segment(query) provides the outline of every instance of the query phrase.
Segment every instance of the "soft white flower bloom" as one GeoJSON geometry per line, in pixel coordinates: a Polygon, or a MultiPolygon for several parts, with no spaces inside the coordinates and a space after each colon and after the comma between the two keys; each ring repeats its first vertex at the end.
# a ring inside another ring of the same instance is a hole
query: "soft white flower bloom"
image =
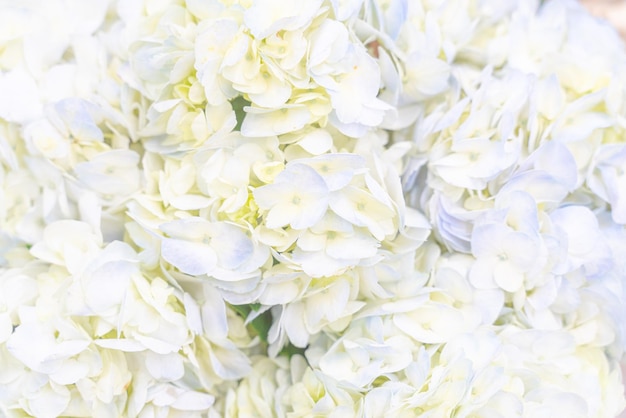
{"type": "Polygon", "coordinates": [[[356,278],[348,274],[339,276],[317,279],[309,285],[306,295],[282,307],[278,307],[273,310],[273,315],[276,319],[270,331],[270,342],[283,343],[282,339],[285,335],[296,347],[306,347],[310,337],[326,327],[331,329],[336,328],[340,330],[345,328],[354,313],[358,311],[364,306],[364,302],[357,300],[357,288],[355,284],[356,278]]]}
{"type": "Polygon", "coordinates": [[[469,211],[462,206],[460,201],[447,196],[443,193],[435,192],[428,202],[428,212],[430,216],[434,232],[450,250],[466,253],[471,252],[471,240],[473,223],[481,214],[481,210],[469,211]]]}
{"type": "Polygon", "coordinates": [[[390,107],[376,97],[380,86],[380,69],[372,57],[368,55],[363,48],[351,42],[346,26],[336,21],[330,19],[325,21],[312,33],[308,61],[308,72],[317,83],[328,90],[333,108],[332,120],[342,132],[352,136],[359,136],[363,134],[367,126],[375,126],[382,122],[384,115],[384,111],[390,107]]]}
{"type": "Polygon", "coordinates": [[[418,304],[408,312],[395,314],[393,318],[393,322],[398,328],[417,342],[422,343],[434,344],[447,342],[456,335],[464,331],[464,327],[463,312],[452,306],[443,303],[430,301],[425,301],[424,303],[418,304]]]}
{"type": "Polygon", "coordinates": [[[503,225],[489,224],[473,228],[471,245],[473,254],[477,259],[470,273],[470,279],[473,285],[485,289],[497,286],[509,292],[515,292],[523,286],[525,273],[531,269],[539,254],[538,248],[539,244],[538,240],[521,232],[514,231],[503,225]]]}
{"type": "MultiPolygon", "coordinates": [[[[129,59],[133,70],[133,85],[141,88],[142,92],[153,100],[158,98],[169,83],[175,84],[185,79],[193,69],[194,57],[193,53],[194,49],[193,39],[195,38],[193,19],[190,13],[182,7],[171,3],[166,3],[154,11],[155,21],[149,25],[140,28],[148,32],[144,34],[140,32],[134,42],[129,59]],[[137,83],[140,79],[141,85],[137,83]]],[[[129,22],[128,26],[133,25],[139,22],[129,22]]]]}
{"type": "Polygon", "coordinates": [[[51,375],[51,378],[61,384],[75,383],[74,374],[80,376],[87,371],[87,367],[72,363],[68,360],[86,349],[91,344],[88,336],[73,324],[61,322],[57,324],[50,322],[43,323],[38,321],[34,308],[27,309],[23,308],[20,313],[20,323],[7,342],[7,347],[10,353],[32,370],[38,372],[51,375]],[[63,330],[62,334],[55,336],[55,331],[59,332],[63,330]],[[31,341],[37,341],[37,344],[32,344],[31,341]]]}
{"type": "Polygon", "coordinates": [[[493,179],[504,170],[510,166],[514,160],[514,154],[507,153],[507,143],[481,138],[460,140],[453,144],[450,151],[441,158],[434,158],[431,164],[433,171],[449,184],[470,189],[482,189],[486,186],[486,182],[493,179]]]}
{"type": "Polygon", "coordinates": [[[205,341],[197,340],[195,346],[197,362],[199,362],[201,370],[208,375],[207,383],[209,382],[214,373],[222,379],[233,380],[240,379],[248,374],[251,368],[249,359],[242,351],[238,350],[234,344],[230,341],[224,341],[221,345],[217,344],[212,345],[205,341]]]}
{"type": "Polygon", "coordinates": [[[600,233],[596,216],[587,208],[580,206],[566,206],[556,210],[549,215],[556,230],[560,233],[566,244],[567,252],[567,269],[571,270],[582,267],[586,276],[591,278],[605,273],[606,269],[610,264],[610,251],[600,233]]]}
{"type": "Polygon", "coordinates": [[[101,111],[95,105],[87,101],[73,98],[70,98],[57,102],[50,111],[50,120],[61,133],[67,138],[72,138],[79,142],[102,142],[104,138],[102,130],[97,125],[102,119],[101,111]]]}
{"type": "Polygon", "coordinates": [[[0,416],[182,417],[260,416],[471,417],[614,416],[626,405],[618,362],[626,347],[624,271],[626,256],[624,216],[625,53],[616,33],[568,0],[517,2],[513,0],[314,0],[301,4],[267,0],[239,1],[25,1],[0,7],[0,416]]]}
{"type": "Polygon", "coordinates": [[[268,306],[285,304],[297,300],[311,282],[312,278],[305,273],[295,271],[284,264],[278,264],[266,270],[263,279],[263,290],[258,299],[260,303],[268,306]]]}
{"type": "Polygon", "coordinates": [[[37,258],[50,263],[66,267],[71,274],[76,274],[81,272],[84,268],[89,260],[98,252],[102,242],[102,238],[99,231],[94,231],[90,225],[82,222],[71,220],[64,220],[53,223],[44,230],[43,236],[43,240],[34,245],[31,249],[31,253],[37,258]]]}
{"type": "Polygon", "coordinates": [[[99,315],[104,321],[109,320],[112,326],[119,326],[117,319],[126,301],[128,295],[132,277],[140,274],[135,252],[127,244],[116,241],[109,245],[94,257],[67,290],[67,309],[74,315],[99,315]]]}
{"type": "Polygon", "coordinates": [[[242,125],[241,130],[242,134],[249,137],[260,137],[285,134],[305,127],[307,123],[313,122],[313,116],[309,107],[303,104],[287,104],[278,109],[266,109],[251,107],[247,109],[247,113],[242,125]]]}
{"type": "Polygon", "coordinates": [[[333,138],[327,130],[316,128],[311,128],[300,134],[295,145],[300,147],[308,153],[314,156],[324,154],[329,151],[333,145],[333,138]]]}
{"type": "Polygon", "coordinates": [[[364,160],[361,156],[350,154],[325,154],[308,159],[300,159],[292,162],[292,164],[304,164],[314,169],[324,179],[329,191],[336,191],[348,185],[356,174],[364,173],[364,160]]]}
{"type": "Polygon", "coordinates": [[[327,276],[351,266],[358,265],[361,261],[375,256],[380,243],[364,229],[356,228],[349,222],[332,213],[328,213],[318,223],[301,234],[297,240],[297,247],[293,253],[293,261],[301,265],[304,272],[314,277],[327,276]]]}
{"type": "Polygon", "coordinates": [[[260,187],[254,190],[255,201],[261,209],[268,210],[265,224],[270,228],[282,227],[288,225],[295,229],[304,229],[315,225],[324,215],[328,209],[329,192],[326,182],[313,168],[303,164],[291,164],[277,176],[274,183],[260,187]]]}
{"type": "Polygon", "coordinates": [[[193,210],[208,207],[211,203],[211,199],[202,195],[194,188],[195,182],[196,172],[190,158],[185,158],[180,161],[171,159],[165,159],[163,170],[159,174],[159,192],[164,204],[182,210],[193,210]]]}
{"type": "MultiPolygon", "coordinates": [[[[270,137],[249,139],[235,133],[230,133],[224,140],[223,144],[217,144],[209,150],[198,152],[194,157],[194,163],[197,173],[196,183],[199,190],[205,195],[213,199],[221,199],[212,206],[220,212],[226,212],[232,220],[242,220],[252,225],[257,224],[256,213],[248,186],[274,182],[275,177],[284,169],[283,155],[276,137],[270,137]]],[[[193,179],[188,177],[184,180],[190,183],[193,179]]],[[[180,177],[177,171],[174,176],[180,177]]]]}
{"type": "Polygon", "coordinates": [[[67,157],[70,151],[70,147],[71,143],[68,138],[63,136],[48,120],[41,120],[32,123],[27,126],[24,134],[27,140],[32,141],[33,146],[45,157],[51,159],[63,159],[67,157]]]}
{"type": "Polygon", "coordinates": [[[237,20],[233,18],[223,18],[221,19],[209,19],[204,21],[198,28],[198,34],[195,40],[194,45],[195,58],[194,67],[197,72],[197,77],[204,89],[205,96],[210,104],[214,105],[218,105],[229,99],[234,97],[236,94],[232,88],[228,86],[219,70],[222,64],[223,58],[232,45],[236,45],[237,40],[244,36],[239,33],[239,26],[237,20]]]}
{"type": "Polygon", "coordinates": [[[589,186],[595,194],[610,204],[612,217],[615,222],[622,224],[626,223],[626,175],[623,168],[626,167],[626,147],[622,145],[613,144],[615,145],[605,145],[600,148],[594,159],[592,175],[586,180],[589,186]]]}
{"type": "Polygon", "coordinates": [[[468,414],[484,406],[503,411],[505,415],[494,416],[520,416],[524,406],[520,399],[506,387],[507,380],[500,356],[501,344],[493,332],[484,330],[473,334],[461,334],[453,339],[440,350],[420,348],[414,360],[404,371],[399,380],[387,380],[367,393],[365,401],[366,416],[389,416],[400,417],[417,415],[434,416],[447,416],[458,410],[468,414]]]}
{"type": "Polygon", "coordinates": [[[214,402],[214,396],[208,394],[185,389],[172,384],[159,384],[149,388],[146,395],[145,404],[137,416],[140,417],[167,416],[175,416],[200,417],[207,412],[214,402]]]}
{"type": "Polygon", "coordinates": [[[464,314],[464,322],[471,326],[494,323],[504,306],[504,293],[499,289],[474,289],[470,283],[472,267],[475,261],[469,256],[461,254],[447,254],[439,259],[437,263],[433,283],[435,287],[443,291],[441,295],[437,295],[445,300],[449,299],[454,306],[461,309],[464,314]]]}
{"type": "Polygon", "coordinates": [[[381,201],[372,194],[364,190],[352,186],[348,186],[339,193],[334,193],[330,201],[330,208],[337,214],[357,226],[366,227],[373,236],[379,240],[383,240],[385,236],[393,234],[395,228],[392,220],[395,214],[389,202],[381,201]]]}
{"type": "Polygon", "coordinates": [[[16,69],[9,72],[0,74],[0,93],[4,99],[0,103],[0,117],[7,121],[21,123],[27,122],[41,116],[43,108],[35,79],[22,69],[16,69]]]}
{"type": "Polygon", "coordinates": [[[322,415],[335,418],[344,417],[358,416],[361,410],[359,399],[361,395],[355,390],[348,387],[344,387],[333,379],[313,370],[305,365],[303,357],[295,356],[291,359],[292,379],[293,383],[282,397],[281,402],[285,412],[291,416],[300,417],[315,415],[322,415]]]}
{"type": "Polygon", "coordinates": [[[407,59],[405,64],[407,73],[404,92],[412,98],[419,100],[443,92],[449,85],[450,67],[446,62],[434,57],[425,56],[415,51],[407,59]]]}
{"type": "Polygon", "coordinates": [[[252,357],[253,368],[250,374],[237,386],[236,390],[230,390],[226,398],[225,416],[232,418],[247,415],[255,415],[263,417],[284,416],[283,407],[280,402],[283,394],[291,384],[289,372],[289,361],[283,357],[273,359],[265,357],[252,357]]]}
{"type": "Polygon", "coordinates": [[[189,218],[161,225],[161,230],[168,236],[163,238],[161,246],[162,257],[167,261],[184,273],[195,275],[207,274],[226,281],[245,279],[253,275],[256,269],[265,262],[268,255],[267,249],[254,243],[240,227],[224,222],[208,222],[199,218],[189,218]]]}
{"type": "Polygon", "coordinates": [[[533,97],[536,101],[537,111],[543,116],[549,120],[554,120],[562,111],[564,107],[566,98],[565,93],[556,75],[552,74],[552,75],[544,79],[538,81],[535,86],[536,93],[533,97]]]}
{"type": "Polygon", "coordinates": [[[577,172],[579,168],[575,158],[565,145],[556,141],[543,144],[521,164],[520,171],[509,178],[507,183],[503,185],[498,194],[505,195],[511,192],[520,191],[528,193],[539,203],[558,203],[565,199],[568,193],[575,188],[578,182],[577,172]]]}
{"type": "Polygon", "coordinates": [[[134,151],[126,150],[114,150],[106,152],[100,153],[89,161],[77,164],[74,169],[77,179],[87,187],[101,195],[106,200],[118,199],[130,195],[138,190],[140,186],[140,173],[138,169],[139,157],[134,151]]]}
{"type": "Polygon", "coordinates": [[[251,4],[253,5],[244,12],[244,22],[247,26],[254,37],[258,39],[262,39],[266,37],[282,30],[287,31],[293,31],[308,25],[319,11],[322,1],[320,0],[314,0],[303,5],[287,4],[274,0],[257,0],[251,4]]]}
{"type": "Polygon", "coordinates": [[[513,326],[508,326],[500,333],[504,344],[503,353],[509,369],[522,367],[527,371],[522,375],[511,370],[511,379],[533,379],[537,383],[535,389],[526,393],[519,393],[523,396],[525,416],[532,416],[536,413],[553,414],[559,410],[568,411],[572,404],[578,406],[570,412],[582,416],[613,416],[624,407],[622,388],[613,386],[615,377],[619,370],[596,348],[580,346],[577,349],[573,337],[566,332],[556,331],[522,330],[513,326]]]}
{"type": "Polygon", "coordinates": [[[319,361],[320,370],[340,382],[348,382],[357,387],[365,388],[369,386],[377,377],[397,372],[406,368],[412,360],[414,345],[409,337],[402,335],[385,335],[383,319],[379,317],[371,317],[351,322],[350,326],[344,333],[341,338],[332,345],[326,354],[321,357],[319,361]]]}
{"type": "Polygon", "coordinates": [[[35,277],[46,269],[39,266],[30,264],[22,268],[8,269],[0,269],[0,289],[2,289],[0,299],[0,303],[3,308],[0,313],[2,325],[2,330],[0,336],[0,343],[6,341],[13,331],[13,326],[19,323],[19,312],[20,308],[33,305],[38,295],[39,291],[35,277]]]}

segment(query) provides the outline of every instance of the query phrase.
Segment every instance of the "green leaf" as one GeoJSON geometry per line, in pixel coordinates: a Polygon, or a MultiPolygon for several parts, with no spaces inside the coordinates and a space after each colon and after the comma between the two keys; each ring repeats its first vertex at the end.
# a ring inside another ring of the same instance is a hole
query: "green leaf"
{"type": "Polygon", "coordinates": [[[270,311],[268,310],[253,320],[250,324],[252,328],[261,339],[262,341],[267,342],[268,334],[272,324],[272,316],[270,311]]]}
{"type": "MultiPolygon", "coordinates": [[[[267,342],[267,338],[272,322],[272,316],[269,310],[258,316],[248,324],[248,329],[254,334],[259,336],[263,342],[267,342]]],[[[237,305],[230,305],[235,312],[244,319],[247,319],[251,311],[258,312],[262,305],[258,303],[253,304],[237,305]]]]}
{"type": "Polygon", "coordinates": [[[290,358],[294,355],[300,355],[304,356],[304,351],[305,353],[306,348],[301,348],[297,347],[290,343],[287,343],[283,348],[279,354],[281,356],[286,356],[290,358]]]}
{"type": "Polygon", "coordinates": [[[243,96],[239,96],[231,100],[231,105],[235,113],[236,117],[237,123],[234,129],[236,131],[240,131],[242,124],[246,114],[244,110],[244,106],[248,106],[252,103],[243,97],[243,96]]]}
{"type": "Polygon", "coordinates": [[[235,312],[243,318],[246,319],[251,309],[249,305],[229,305],[235,312]]]}

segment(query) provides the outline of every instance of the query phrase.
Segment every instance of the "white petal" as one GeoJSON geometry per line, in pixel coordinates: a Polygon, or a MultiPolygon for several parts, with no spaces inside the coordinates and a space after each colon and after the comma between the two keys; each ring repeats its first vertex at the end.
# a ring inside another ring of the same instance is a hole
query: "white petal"
{"type": "Polygon", "coordinates": [[[328,240],[326,250],[327,254],[334,258],[343,259],[363,259],[376,255],[379,242],[368,234],[358,232],[353,235],[348,237],[328,240]]]}
{"type": "Polygon", "coordinates": [[[204,300],[202,304],[201,311],[203,327],[205,333],[211,341],[216,341],[226,340],[228,333],[228,327],[226,311],[226,306],[223,298],[217,290],[211,286],[208,285],[203,288],[204,300]]]}
{"type": "Polygon", "coordinates": [[[164,238],[161,245],[161,251],[163,259],[177,268],[184,273],[194,275],[208,274],[214,269],[217,263],[217,256],[214,250],[209,246],[205,244],[170,238],[164,238]]]}
{"type": "Polygon", "coordinates": [[[562,142],[556,141],[549,141],[544,144],[534,153],[528,159],[533,162],[535,169],[542,170],[548,173],[561,182],[566,189],[573,190],[576,186],[577,180],[578,168],[574,157],[570,151],[562,142]]]}
{"type": "Polygon", "coordinates": [[[42,114],[42,107],[37,86],[32,77],[24,70],[16,70],[6,73],[0,74],[0,117],[10,122],[22,123],[33,119],[42,114]]]}
{"type": "Polygon", "coordinates": [[[520,289],[524,281],[524,273],[522,272],[510,262],[506,261],[496,261],[494,264],[493,277],[495,282],[504,290],[510,292],[515,292],[520,289]]]}
{"type": "Polygon", "coordinates": [[[341,21],[344,21],[356,16],[360,10],[363,4],[363,0],[332,0],[331,2],[336,18],[341,21]]]}
{"type": "Polygon", "coordinates": [[[595,246],[598,245],[599,233],[598,221],[594,214],[588,208],[581,206],[567,206],[556,210],[550,216],[556,226],[560,227],[567,235],[568,243],[568,253],[578,256],[583,256],[593,251],[595,246]]]}
{"type": "Polygon", "coordinates": [[[96,313],[104,312],[109,309],[121,305],[128,291],[131,275],[137,271],[136,266],[132,263],[124,261],[113,261],[104,264],[94,271],[87,275],[83,280],[83,287],[85,295],[85,301],[90,308],[96,313]]]}
{"type": "Polygon", "coordinates": [[[324,180],[329,190],[332,191],[338,190],[348,185],[354,176],[359,172],[363,170],[365,166],[365,159],[359,155],[340,153],[334,153],[332,154],[326,154],[307,159],[294,160],[291,165],[303,164],[312,167],[324,180]]]}
{"type": "Polygon", "coordinates": [[[311,232],[307,230],[298,238],[297,242],[297,246],[301,249],[305,251],[319,251],[324,249],[327,241],[326,237],[326,233],[318,234],[311,232]]]}
{"type": "Polygon", "coordinates": [[[318,11],[322,1],[320,0],[310,0],[306,2],[298,3],[284,2],[280,0],[256,0],[244,15],[244,22],[254,37],[258,39],[262,39],[283,29],[289,31],[297,29],[310,21],[318,11]]]}
{"type": "Polygon", "coordinates": [[[301,251],[298,248],[293,251],[293,261],[300,264],[306,274],[312,277],[327,277],[336,274],[350,265],[350,261],[353,261],[353,265],[359,260],[342,260],[338,260],[329,256],[324,252],[313,252],[301,251]]]}
{"type": "Polygon", "coordinates": [[[278,135],[296,131],[304,127],[312,118],[309,110],[306,106],[294,105],[276,110],[261,110],[257,108],[245,108],[247,113],[241,127],[241,133],[247,137],[264,137],[278,135]]]}
{"type": "Polygon", "coordinates": [[[143,344],[135,340],[126,338],[124,339],[98,339],[94,340],[95,344],[101,347],[126,352],[136,352],[143,351],[147,348],[143,344]]]}
{"type": "Polygon", "coordinates": [[[472,253],[475,257],[479,258],[487,256],[495,256],[504,252],[503,244],[509,236],[510,230],[505,226],[498,224],[484,224],[475,227],[472,233],[471,244],[472,253]]]}
{"type": "Polygon", "coordinates": [[[184,376],[184,367],[181,356],[179,354],[175,353],[160,355],[150,351],[145,352],[145,364],[148,371],[153,378],[160,380],[174,381],[180,379],[184,376]]]}
{"type": "Polygon", "coordinates": [[[214,396],[204,393],[188,391],[184,393],[177,397],[175,401],[170,405],[174,408],[183,411],[205,411],[209,409],[213,404],[215,400],[214,396]]]}
{"type": "Polygon", "coordinates": [[[251,240],[242,229],[236,226],[224,223],[217,223],[213,226],[211,246],[217,255],[220,267],[227,269],[235,269],[240,266],[250,258],[254,251],[254,246],[251,240]]]}
{"type": "Polygon", "coordinates": [[[322,129],[315,129],[307,134],[297,142],[303,149],[310,153],[314,155],[318,155],[322,154],[327,151],[331,148],[333,142],[332,137],[326,130],[322,129]]]}
{"type": "Polygon", "coordinates": [[[248,374],[250,369],[250,361],[248,357],[236,348],[223,348],[216,345],[209,353],[211,364],[216,374],[223,379],[232,380],[241,378],[248,374]]]}
{"type": "Polygon", "coordinates": [[[48,418],[53,418],[61,415],[68,405],[71,399],[70,391],[64,386],[56,386],[57,390],[55,390],[48,385],[46,385],[39,389],[34,397],[26,401],[32,414],[37,417],[48,418]]]}
{"type": "Polygon", "coordinates": [[[491,258],[483,257],[482,259],[476,260],[469,272],[469,279],[472,285],[478,289],[493,289],[497,287],[497,286],[493,278],[493,259],[491,258]]]}
{"type": "Polygon", "coordinates": [[[285,331],[288,336],[290,341],[297,347],[306,347],[310,336],[306,328],[304,321],[304,312],[302,303],[293,303],[286,306],[281,317],[281,321],[285,331]]]}
{"type": "Polygon", "coordinates": [[[74,384],[80,379],[86,376],[89,371],[89,365],[79,361],[75,359],[69,359],[64,361],[60,369],[49,375],[52,381],[61,385],[69,385],[74,384]]]}
{"type": "Polygon", "coordinates": [[[4,343],[11,335],[13,331],[13,326],[12,321],[7,311],[0,314],[0,343],[4,343]]]}
{"type": "Polygon", "coordinates": [[[187,321],[189,328],[194,334],[202,334],[202,321],[200,309],[197,303],[193,297],[188,293],[184,293],[183,298],[183,304],[184,304],[187,321]]]}

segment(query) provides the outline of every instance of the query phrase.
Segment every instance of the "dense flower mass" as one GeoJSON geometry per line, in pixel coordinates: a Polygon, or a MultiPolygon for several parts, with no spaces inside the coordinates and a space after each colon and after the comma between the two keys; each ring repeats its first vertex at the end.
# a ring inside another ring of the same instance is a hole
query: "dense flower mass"
{"type": "Polygon", "coordinates": [[[30,0],[0,3],[0,416],[13,417],[414,417],[614,417],[626,407],[620,364],[626,350],[626,49],[613,28],[587,14],[574,0],[309,0],[304,2],[269,0],[30,0]]]}

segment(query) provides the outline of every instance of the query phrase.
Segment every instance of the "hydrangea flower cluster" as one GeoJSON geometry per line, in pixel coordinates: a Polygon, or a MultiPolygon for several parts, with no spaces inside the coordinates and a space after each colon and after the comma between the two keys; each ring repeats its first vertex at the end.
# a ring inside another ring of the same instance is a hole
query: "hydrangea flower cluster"
{"type": "Polygon", "coordinates": [[[73,0],[29,1],[0,3],[0,415],[10,417],[388,417],[615,417],[626,405],[620,368],[626,344],[626,51],[615,30],[585,13],[576,1],[450,0],[73,0]]]}

